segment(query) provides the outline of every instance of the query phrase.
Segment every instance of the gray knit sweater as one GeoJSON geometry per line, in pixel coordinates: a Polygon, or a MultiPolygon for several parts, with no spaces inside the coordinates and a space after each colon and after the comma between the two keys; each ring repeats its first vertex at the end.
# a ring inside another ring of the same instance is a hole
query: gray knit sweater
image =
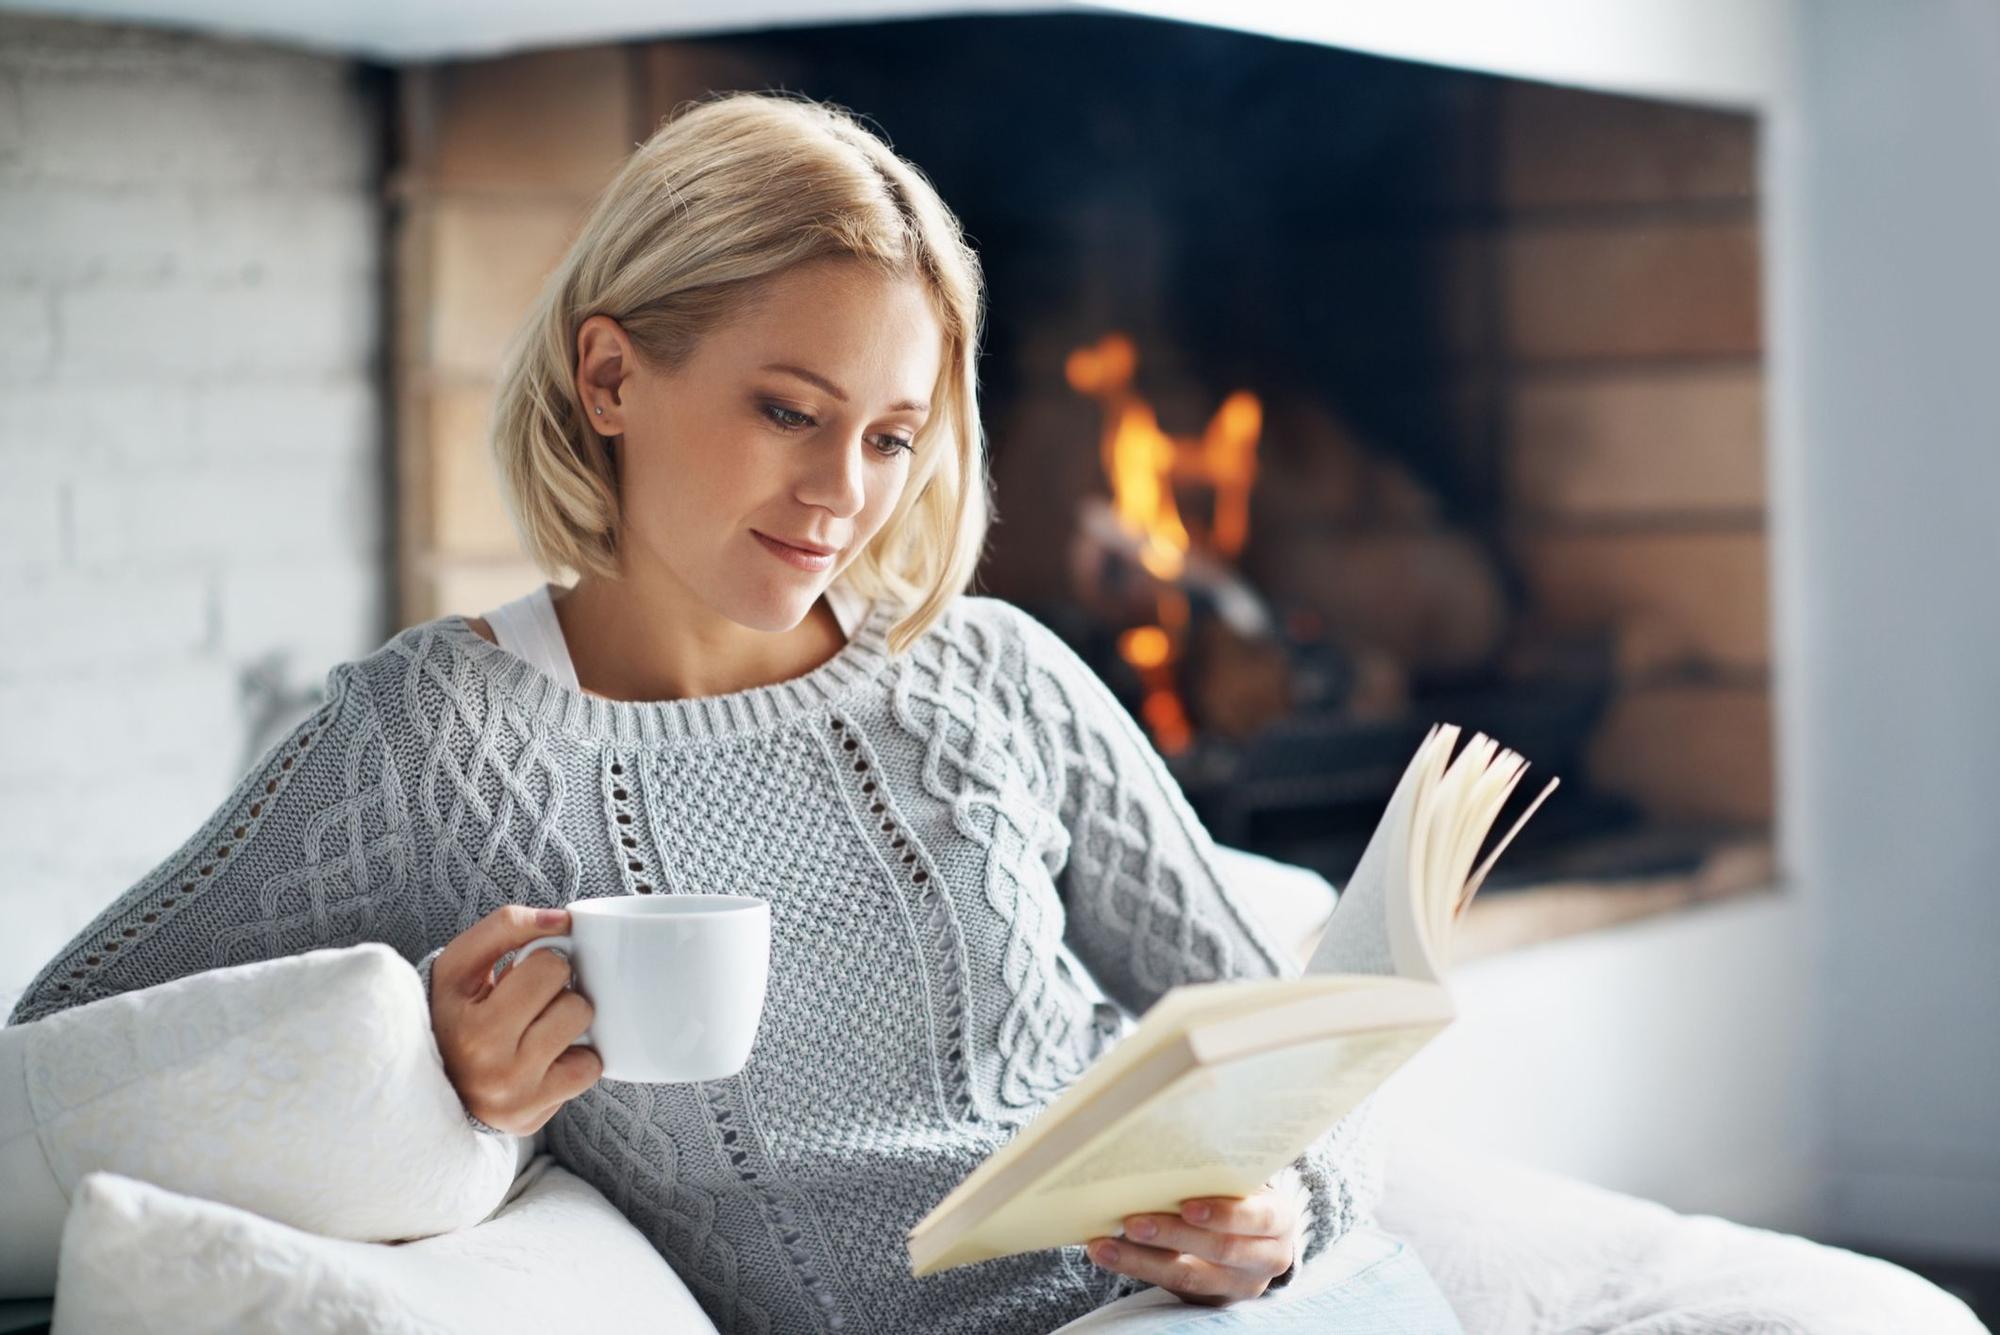
{"type": "MultiPolygon", "coordinates": [[[[1222,882],[1213,844],[1131,715],[1060,637],[1010,603],[968,594],[903,655],[887,652],[893,605],[875,602],[845,648],[803,677],[727,695],[660,702],[613,702],[566,688],[449,615],[402,631],[373,653],[330,670],[326,702],[265,756],[199,832],[104,911],[42,970],[15,1008],[14,1022],[209,968],[375,939],[418,963],[500,904],[563,905],[582,896],[726,890],[772,903],[772,957],[766,1009],[748,1067],[731,1079],[676,1085],[601,1080],[546,1124],[547,1152],[603,1192],[661,1251],[724,1332],[1045,1333],[1143,1284],[1091,1264],[1080,1245],[1000,1258],[913,1279],[904,1236],[925,1213],[1123,1035],[1151,1002],[1180,982],[1298,974],[1300,966],[1222,882]]],[[[1375,1213],[1383,1161],[1369,1099],[1295,1163],[1311,1199],[1304,1260],[1375,1213]]]]}

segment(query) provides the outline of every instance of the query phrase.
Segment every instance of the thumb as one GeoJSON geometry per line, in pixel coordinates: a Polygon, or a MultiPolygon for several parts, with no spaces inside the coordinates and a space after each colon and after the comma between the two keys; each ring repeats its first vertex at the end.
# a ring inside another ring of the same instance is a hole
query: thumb
{"type": "Polygon", "coordinates": [[[476,997],[491,984],[493,970],[501,956],[541,938],[566,932],[571,917],[566,909],[506,905],[490,913],[451,941],[441,952],[432,969],[434,983],[441,980],[445,988],[461,996],[476,997]]]}

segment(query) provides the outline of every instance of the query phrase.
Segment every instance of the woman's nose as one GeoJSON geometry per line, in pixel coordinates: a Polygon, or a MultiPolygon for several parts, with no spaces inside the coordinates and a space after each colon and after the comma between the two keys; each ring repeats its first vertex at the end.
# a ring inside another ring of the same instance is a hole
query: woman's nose
{"type": "Polygon", "coordinates": [[[866,441],[857,438],[847,439],[816,454],[811,472],[803,489],[803,499],[844,517],[858,513],[866,500],[866,441]]]}

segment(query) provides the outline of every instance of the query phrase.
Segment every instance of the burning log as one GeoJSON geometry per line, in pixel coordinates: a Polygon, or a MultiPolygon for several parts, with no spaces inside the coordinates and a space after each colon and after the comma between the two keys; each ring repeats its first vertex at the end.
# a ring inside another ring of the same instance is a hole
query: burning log
{"type": "Polygon", "coordinates": [[[1064,368],[1069,385],[1101,407],[1100,461],[1112,494],[1081,501],[1070,547],[1071,582],[1078,602],[1103,624],[1120,628],[1117,651],[1143,683],[1141,714],[1161,752],[1172,755],[1191,746],[1195,725],[1241,739],[1299,706],[1293,628],[1283,620],[1311,606],[1326,635],[1312,647],[1343,660],[1341,708],[1354,718],[1394,718],[1407,709],[1412,672],[1461,669],[1490,659],[1506,630],[1506,603],[1493,560],[1472,537],[1437,520],[1435,498],[1394,461],[1378,459],[1328,420],[1290,414],[1287,433],[1306,432],[1310,453],[1377,503],[1352,505],[1347,522],[1304,530],[1291,539],[1291,557],[1271,586],[1287,598],[1282,614],[1237,565],[1249,536],[1249,505],[1264,424],[1263,404],[1246,390],[1227,395],[1198,437],[1169,435],[1134,386],[1139,358],[1129,338],[1115,333],[1070,353],[1064,368]]]}

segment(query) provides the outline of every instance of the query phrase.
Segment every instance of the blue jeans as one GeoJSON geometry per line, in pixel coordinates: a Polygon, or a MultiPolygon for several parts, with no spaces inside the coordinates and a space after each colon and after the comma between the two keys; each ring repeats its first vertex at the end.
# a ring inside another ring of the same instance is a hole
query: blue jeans
{"type": "Polygon", "coordinates": [[[1245,1332],[1254,1335],[1465,1335],[1462,1325],[1426,1267],[1406,1243],[1374,1225],[1352,1228],[1283,1289],[1215,1309],[1189,1304],[1162,1290],[1148,1290],[1106,1306],[1062,1328],[1061,1335],[1204,1335],[1210,1332],[1245,1332]]]}

